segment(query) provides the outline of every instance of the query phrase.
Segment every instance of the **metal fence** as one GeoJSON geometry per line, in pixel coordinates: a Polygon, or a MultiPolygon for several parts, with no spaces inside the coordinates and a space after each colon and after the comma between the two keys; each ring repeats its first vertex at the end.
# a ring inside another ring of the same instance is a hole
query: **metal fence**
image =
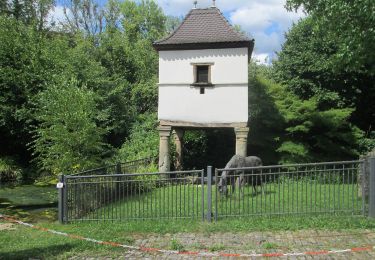
{"type": "Polygon", "coordinates": [[[60,222],[85,221],[117,221],[152,219],[196,219],[219,220],[223,218],[280,215],[313,215],[323,214],[370,215],[375,217],[375,195],[372,199],[371,194],[375,194],[375,157],[367,167],[363,160],[355,161],[304,164],[269,166],[229,169],[213,169],[208,166],[206,174],[203,170],[162,173],[128,174],[69,176],[61,176],[59,195],[59,218],[60,222]],[[367,191],[362,187],[370,187],[367,191]]]}
{"type": "Polygon", "coordinates": [[[216,186],[214,190],[214,213],[215,219],[238,216],[273,215],[322,214],[336,214],[365,215],[367,211],[367,205],[365,196],[362,192],[361,185],[358,181],[363,168],[363,161],[349,161],[344,162],[320,163],[285,165],[230,169],[216,169],[215,174],[216,186]]]}
{"type": "Polygon", "coordinates": [[[62,181],[64,188],[60,190],[61,207],[59,217],[61,222],[82,221],[93,221],[102,220],[104,221],[146,219],[179,219],[183,218],[202,219],[204,211],[204,193],[205,185],[202,183],[204,179],[202,170],[197,171],[187,171],[163,173],[127,174],[83,176],[62,176],[62,181]]]}
{"type": "Polygon", "coordinates": [[[97,175],[118,174],[131,173],[135,173],[139,172],[142,168],[146,167],[152,164],[157,164],[157,157],[147,157],[149,158],[144,158],[132,161],[125,162],[123,163],[119,163],[102,167],[85,171],[73,174],[70,175],[74,176],[82,176],[97,175]]]}

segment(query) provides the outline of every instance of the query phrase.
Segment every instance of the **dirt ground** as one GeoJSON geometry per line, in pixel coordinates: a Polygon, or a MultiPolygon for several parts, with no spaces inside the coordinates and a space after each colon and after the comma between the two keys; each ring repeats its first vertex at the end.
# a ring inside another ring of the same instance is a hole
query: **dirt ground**
{"type": "MultiPolygon", "coordinates": [[[[249,254],[300,253],[309,252],[313,255],[307,255],[275,257],[253,257],[253,259],[359,259],[375,259],[375,232],[372,230],[357,230],[329,231],[317,230],[289,231],[265,232],[260,232],[212,233],[196,233],[158,234],[133,234],[130,238],[133,246],[190,252],[197,252],[235,254],[249,254]],[[329,254],[322,254],[314,255],[314,252],[318,252],[352,249],[357,252],[337,252],[329,254]]],[[[99,255],[93,252],[89,252],[79,253],[68,259],[226,259],[235,259],[235,257],[199,257],[191,255],[184,255],[168,253],[152,252],[146,252],[138,250],[128,251],[124,249],[123,253],[118,250],[115,256],[110,254],[106,251],[99,255]]],[[[21,226],[10,223],[0,223],[0,233],[6,231],[14,230],[21,226]]],[[[243,259],[251,259],[251,257],[243,257],[243,259]]]]}
{"type": "MultiPolygon", "coordinates": [[[[238,233],[193,234],[179,233],[181,234],[151,235],[146,237],[140,236],[134,236],[135,241],[134,245],[155,248],[169,249],[174,246],[187,251],[204,252],[245,253],[245,254],[262,253],[284,253],[313,252],[327,250],[341,250],[354,248],[371,247],[375,246],[375,233],[369,230],[343,231],[319,231],[309,230],[307,231],[298,231],[238,233]]],[[[367,251],[355,252],[337,253],[325,255],[310,255],[287,257],[279,257],[277,258],[284,259],[375,259],[375,253],[372,249],[367,251]]],[[[137,251],[130,251],[124,254],[124,259],[204,259],[204,257],[196,257],[189,255],[185,255],[163,254],[154,252],[148,253],[137,251]]],[[[223,257],[210,257],[210,259],[223,259],[223,257]]],[[[267,259],[278,259],[275,257],[267,257],[267,259]]],[[[262,257],[254,257],[254,259],[262,259],[262,257]]]]}

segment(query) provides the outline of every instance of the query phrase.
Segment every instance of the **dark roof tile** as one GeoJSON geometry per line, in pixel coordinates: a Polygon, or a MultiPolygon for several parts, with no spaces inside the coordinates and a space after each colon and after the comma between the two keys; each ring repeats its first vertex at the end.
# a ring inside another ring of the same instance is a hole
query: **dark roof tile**
{"type": "Polygon", "coordinates": [[[213,45],[214,43],[227,44],[231,43],[234,44],[248,46],[250,49],[254,41],[236,31],[229,23],[218,8],[213,7],[206,9],[192,9],[178,28],[171,34],[167,37],[154,43],[155,49],[163,49],[169,45],[170,46],[194,45],[199,44],[213,45]]]}

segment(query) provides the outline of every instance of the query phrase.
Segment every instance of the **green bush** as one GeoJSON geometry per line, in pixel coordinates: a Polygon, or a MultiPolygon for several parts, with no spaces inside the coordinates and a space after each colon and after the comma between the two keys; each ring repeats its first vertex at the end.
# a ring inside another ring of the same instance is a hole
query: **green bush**
{"type": "Polygon", "coordinates": [[[37,109],[35,114],[36,118],[40,123],[34,134],[35,141],[32,143],[33,153],[42,170],[44,170],[54,175],[65,173],[79,172],[83,170],[100,166],[105,145],[103,142],[103,137],[107,130],[100,126],[100,122],[106,119],[106,114],[98,109],[97,105],[99,97],[92,91],[85,87],[81,87],[77,80],[73,79],[69,81],[63,81],[59,84],[50,86],[44,91],[38,95],[37,109]]]}
{"type": "Polygon", "coordinates": [[[159,138],[157,129],[158,123],[156,113],[146,114],[140,115],[137,121],[133,126],[129,137],[122,146],[118,152],[116,160],[121,162],[137,160],[143,158],[147,158],[151,156],[156,156],[158,153],[159,142],[159,138]]]}
{"type": "Polygon", "coordinates": [[[0,158],[0,182],[12,182],[21,180],[23,171],[22,172],[22,168],[18,166],[16,162],[11,158],[7,157],[2,157],[4,158],[0,158]]]}

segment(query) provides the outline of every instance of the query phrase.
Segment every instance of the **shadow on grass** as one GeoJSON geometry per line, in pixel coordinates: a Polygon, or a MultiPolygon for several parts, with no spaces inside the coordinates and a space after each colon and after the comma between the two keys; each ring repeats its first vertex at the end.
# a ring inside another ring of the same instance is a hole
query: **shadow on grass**
{"type": "Polygon", "coordinates": [[[23,259],[47,259],[61,255],[64,252],[69,251],[75,246],[71,244],[65,244],[63,245],[57,245],[42,247],[38,247],[27,249],[22,250],[6,251],[1,253],[0,258],[1,259],[10,259],[14,260],[23,259]]]}
{"type": "MultiPolygon", "coordinates": [[[[248,197],[254,198],[257,197],[262,196],[264,197],[268,195],[275,194],[277,193],[274,191],[267,191],[261,192],[263,191],[256,191],[258,192],[253,192],[249,194],[246,194],[240,195],[241,198],[248,197]]],[[[238,193],[233,193],[229,195],[220,195],[221,198],[231,199],[232,198],[237,198],[239,196],[238,193]]]]}
{"type": "Polygon", "coordinates": [[[25,205],[16,205],[13,207],[14,209],[29,210],[45,209],[48,208],[57,208],[58,204],[59,203],[56,202],[52,203],[39,204],[25,205]]]}

